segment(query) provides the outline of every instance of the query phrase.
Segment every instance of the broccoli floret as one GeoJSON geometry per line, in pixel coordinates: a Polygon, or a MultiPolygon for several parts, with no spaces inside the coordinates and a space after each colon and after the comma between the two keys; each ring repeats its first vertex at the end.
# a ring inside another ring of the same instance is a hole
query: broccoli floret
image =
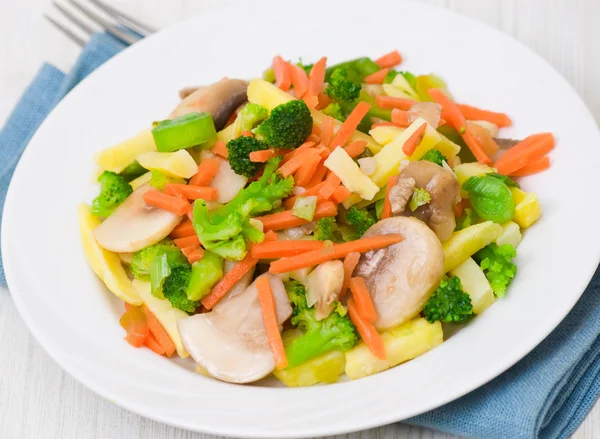
{"type": "Polygon", "coordinates": [[[171,274],[165,279],[162,289],[164,297],[169,300],[174,308],[177,308],[188,313],[193,313],[200,304],[200,301],[192,301],[188,299],[186,291],[190,281],[191,275],[191,266],[187,266],[177,267],[171,270],[171,274]]]}
{"type": "Polygon", "coordinates": [[[248,103],[240,112],[236,120],[237,128],[239,132],[248,131],[252,130],[253,128],[268,117],[268,110],[260,105],[253,103],[248,103]]]}
{"type": "Polygon", "coordinates": [[[515,276],[517,271],[517,267],[511,260],[516,257],[516,250],[514,246],[507,244],[499,246],[495,243],[491,243],[475,254],[474,258],[479,264],[484,271],[489,282],[496,296],[501,297],[505,295],[507,287],[515,276]]]}
{"type": "Polygon", "coordinates": [[[397,75],[401,73],[400,72],[396,70],[389,70],[384,79],[384,84],[391,84],[397,75]]]}
{"type": "Polygon", "coordinates": [[[356,83],[348,79],[348,71],[344,68],[339,68],[334,70],[329,79],[328,85],[325,90],[325,93],[335,100],[343,102],[351,102],[355,100],[359,97],[361,89],[360,83],[356,83]]]}
{"type": "Polygon", "coordinates": [[[442,153],[437,150],[433,149],[431,149],[420,159],[424,161],[429,161],[441,166],[444,161],[448,162],[448,160],[442,153]]]}
{"type": "Polygon", "coordinates": [[[133,191],[132,187],[125,178],[113,172],[105,171],[97,178],[100,184],[100,194],[93,200],[92,205],[91,212],[102,217],[109,217],[114,211],[133,191]]]}
{"type": "Polygon", "coordinates": [[[291,324],[302,331],[302,335],[291,340],[285,347],[289,367],[294,367],[313,358],[333,350],[346,351],[355,346],[359,339],[356,329],[349,317],[345,315],[343,307],[333,312],[326,318],[320,321],[316,321],[315,309],[307,306],[306,293],[305,287],[297,281],[290,281],[285,284],[293,309],[291,324]]]}
{"type": "Polygon", "coordinates": [[[336,119],[343,122],[346,118],[343,113],[343,112],[339,103],[335,103],[333,102],[329,104],[326,107],[320,111],[324,112],[323,113],[336,119]]]}
{"type": "Polygon", "coordinates": [[[227,143],[228,159],[231,167],[236,174],[242,175],[248,177],[252,177],[261,169],[262,163],[251,162],[249,155],[252,152],[268,149],[268,145],[265,143],[255,138],[248,136],[242,136],[231,140],[227,143]]]}
{"type": "Polygon", "coordinates": [[[413,212],[423,205],[428,204],[431,200],[431,196],[429,192],[425,189],[421,188],[415,188],[409,203],[409,209],[413,212]]]}
{"type": "Polygon", "coordinates": [[[458,231],[475,224],[477,221],[477,216],[474,211],[470,208],[465,208],[463,213],[460,217],[456,219],[456,224],[455,231],[458,231]]]}
{"type": "Polygon", "coordinates": [[[158,243],[135,252],[132,257],[130,268],[135,278],[142,278],[150,275],[151,266],[155,259],[164,254],[167,254],[167,261],[170,268],[174,268],[180,266],[185,266],[189,265],[187,259],[170,239],[164,239],[158,243]]]}
{"type": "Polygon", "coordinates": [[[426,303],[423,309],[423,313],[426,320],[431,323],[438,321],[446,323],[459,323],[464,322],[470,318],[473,314],[473,309],[470,297],[463,289],[459,278],[455,276],[442,281],[437,289],[426,303]]]}
{"type": "Polygon", "coordinates": [[[271,112],[268,118],[257,127],[253,132],[262,136],[265,143],[273,147],[288,148],[295,148],[303,144],[312,131],[313,121],[310,111],[304,101],[300,100],[292,100],[292,101],[276,106],[271,112]]]}
{"type": "Polygon", "coordinates": [[[361,237],[370,227],[376,223],[376,220],[372,214],[368,210],[364,209],[359,209],[353,206],[346,212],[346,219],[350,225],[352,225],[357,231],[358,237],[361,237]]]}
{"type": "Polygon", "coordinates": [[[336,220],[332,217],[326,217],[318,220],[315,227],[314,234],[314,238],[321,241],[336,241],[337,239],[336,235],[337,227],[336,220]]]}

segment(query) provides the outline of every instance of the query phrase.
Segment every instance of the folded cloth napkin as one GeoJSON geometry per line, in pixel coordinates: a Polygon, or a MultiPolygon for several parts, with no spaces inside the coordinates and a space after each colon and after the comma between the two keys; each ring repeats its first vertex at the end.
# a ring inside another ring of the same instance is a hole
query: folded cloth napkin
{"type": "MultiPolygon", "coordinates": [[[[531,353],[509,370],[486,385],[455,401],[435,410],[405,421],[408,424],[424,426],[465,437],[509,439],[544,438],[567,438],[576,430],[600,395],[600,269],[595,275],[583,296],[561,325],[531,353]]],[[[40,124],[58,101],[80,81],[98,66],[125,47],[121,42],[105,34],[96,34],[92,38],[70,74],[66,75],[50,65],[45,65],[25,93],[0,134],[0,220],[7,187],[17,162],[26,145],[40,124]]],[[[5,285],[4,274],[0,263],[0,282],[5,285]]]]}

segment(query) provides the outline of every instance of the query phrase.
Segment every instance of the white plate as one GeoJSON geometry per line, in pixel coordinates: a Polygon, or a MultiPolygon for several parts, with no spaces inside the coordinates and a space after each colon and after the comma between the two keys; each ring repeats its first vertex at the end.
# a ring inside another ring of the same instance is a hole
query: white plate
{"type": "Polygon", "coordinates": [[[17,168],[7,197],[2,234],[2,247],[9,286],[18,309],[36,339],[61,366],[93,391],[138,414],[175,426],[215,434],[263,438],[326,435],[368,428],[404,419],[442,405],[474,389],[500,374],[534,348],[564,317],[579,298],[598,264],[600,250],[599,205],[590,200],[597,188],[600,134],[586,107],[565,80],[542,59],[503,34],[461,16],[420,4],[389,1],[370,2],[371,12],[348,6],[347,2],[309,0],[277,18],[277,11],[289,9],[280,5],[246,6],[197,18],[175,26],[145,40],[111,60],[85,80],[57,106],[33,138],[17,168]],[[401,67],[418,73],[436,72],[447,80],[453,95],[462,102],[509,113],[516,123],[505,135],[519,137],[535,132],[553,131],[558,139],[551,170],[523,181],[524,189],[537,192],[543,208],[543,218],[526,234],[518,255],[519,273],[507,296],[444,344],[414,361],[366,379],[319,387],[291,389],[230,385],[197,375],[188,366],[157,356],[147,349],[133,349],[125,342],[118,322],[123,304],[106,291],[87,265],[80,246],[76,209],[79,202],[92,200],[98,188],[89,183],[93,168],[92,153],[124,139],[169,113],[178,101],[177,92],[183,86],[208,83],[224,76],[251,78],[261,73],[275,54],[312,61],[325,54],[334,62],[362,55],[377,56],[397,47],[407,60],[401,67]]]}

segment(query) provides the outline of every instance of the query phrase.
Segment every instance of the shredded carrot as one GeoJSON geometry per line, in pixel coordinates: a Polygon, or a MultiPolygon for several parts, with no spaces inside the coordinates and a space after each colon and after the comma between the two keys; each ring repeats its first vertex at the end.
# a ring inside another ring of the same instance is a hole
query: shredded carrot
{"type": "Polygon", "coordinates": [[[484,120],[493,123],[501,128],[506,127],[512,125],[512,121],[509,116],[503,113],[499,113],[480,109],[472,106],[461,104],[457,104],[458,108],[459,108],[466,119],[473,120],[484,120]]]}
{"type": "Polygon", "coordinates": [[[324,160],[321,160],[310,181],[304,186],[308,189],[312,188],[322,182],[328,170],[324,165],[324,160]]]}
{"type": "Polygon", "coordinates": [[[143,305],[143,308],[150,331],[164,350],[166,356],[171,357],[175,351],[175,346],[172,341],[170,337],[164,329],[161,324],[153,313],[148,309],[146,305],[143,305]]]}
{"type": "Polygon", "coordinates": [[[361,100],[344,122],[335,135],[330,145],[332,149],[336,147],[345,145],[369,110],[371,105],[361,100]]]}
{"type": "Polygon", "coordinates": [[[291,151],[287,149],[278,149],[272,148],[266,150],[254,151],[249,154],[250,161],[255,162],[263,163],[274,157],[283,156],[291,151]]]}
{"type": "Polygon", "coordinates": [[[393,109],[392,112],[392,122],[397,125],[401,127],[408,127],[410,124],[409,115],[407,111],[397,109],[393,109]]]}
{"type": "Polygon", "coordinates": [[[269,345],[274,357],[276,366],[278,370],[285,368],[288,364],[284,347],[280,332],[272,290],[268,276],[260,276],[256,281],[256,285],[263,316],[263,320],[268,339],[269,345]]]}
{"type": "Polygon", "coordinates": [[[388,68],[382,68],[382,69],[378,71],[371,74],[364,78],[364,82],[368,84],[383,84],[384,81],[388,73],[388,68]]]}
{"type": "Polygon", "coordinates": [[[154,190],[145,191],[143,198],[147,205],[165,210],[173,213],[177,215],[185,215],[188,211],[189,207],[189,203],[175,196],[170,195],[154,190]]]}
{"type": "Polygon", "coordinates": [[[371,352],[377,357],[383,360],[386,359],[385,347],[381,336],[372,324],[362,318],[359,313],[356,304],[351,297],[347,302],[349,315],[352,321],[355,325],[361,337],[371,352]]]}
{"type": "Polygon", "coordinates": [[[207,158],[202,161],[198,167],[198,171],[189,181],[188,185],[199,186],[208,186],[212,180],[219,170],[221,161],[216,158],[207,158]]]}
{"type": "Polygon", "coordinates": [[[289,64],[282,59],[280,55],[276,55],[273,60],[272,67],[275,75],[277,87],[284,91],[288,91],[291,85],[291,75],[290,71],[289,64]]]}
{"type": "Polygon", "coordinates": [[[398,124],[391,122],[378,122],[380,123],[376,123],[371,126],[371,130],[372,130],[379,127],[392,127],[405,128],[405,126],[402,126],[398,124]]]}
{"type": "Polygon", "coordinates": [[[344,278],[340,294],[340,298],[344,298],[349,287],[350,280],[355,269],[360,259],[360,253],[356,252],[351,252],[345,257],[343,262],[344,272],[344,278]]]}
{"type": "Polygon", "coordinates": [[[303,155],[295,155],[288,161],[281,166],[280,167],[277,172],[283,177],[285,178],[291,175],[299,169],[306,161],[306,155],[302,156],[303,155]]]}
{"type": "Polygon", "coordinates": [[[323,57],[314,64],[308,76],[308,93],[316,98],[318,104],[318,100],[317,96],[322,92],[324,88],[324,84],[327,58],[323,57]]]}
{"type": "Polygon", "coordinates": [[[318,103],[316,106],[316,109],[321,110],[326,107],[331,103],[331,99],[330,98],[326,93],[322,92],[317,95],[318,103]]]}
{"type": "Polygon", "coordinates": [[[303,163],[294,175],[294,180],[295,184],[302,187],[306,185],[311,179],[318,166],[321,161],[321,156],[316,152],[311,151],[311,154],[306,154],[303,158],[303,163]]]}
{"type": "Polygon", "coordinates": [[[397,182],[399,178],[397,174],[396,176],[392,176],[388,179],[385,196],[384,203],[382,211],[382,219],[390,218],[392,216],[392,212],[390,196],[390,192],[392,188],[397,182]]]}
{"type": "Polygon", "coordinates": [[[538,173],[547,169],[550,167],[550,159],[547,155],[537,159],[529,163],[523,167],[509,175],[515,177],[522,177],[527,176],[538,173]]]}
{"type": "Polygon", "coordinates": [[[320,138],[322,143],[327,147],[329,147],[334,135],[334,120],[331,116],[326,116],[323,120],[321,127],[321,133],[320,138]]]}
{"type": "Polygon", "coordinates": [[[421,140],[422,136],[427,128],[427,123],[423,123],[405,142],[402,149],[405,154],[410,157],[413,154],[421,140]]]}
{"type": "Polygon", "coordinates": [[[361,253],[386,247],[398,243],[404,239],[402,235],[398,234],[388,234],[386,235],[379,235],[334,245],[326,251],[318,250],[309,252],[296,256],[277,260],[271,263],[269,271],[274,274],[278,274],[312,266],[331,260],[343,258],[351,252],[357,252],[361,253]]]}
{"type": "Polygon", "coordinates": [[[282,241],[262,242],[263,243],[253,245],[251,251],[252,256],[259,259],[272,259],[293,256],[310,251],[321,249],[325,245],[324,241],[310,240],[280,240],[282,241]]]}
{"type": "Polygon", "coordinates": [[[190,236],[174,239],[173,242],[175,243],[178,248],[182,249],[186,247],[193,246],[199,246],[200,242],[197,235],[195,234],[190,236]]]}
{"type": "Polygon", "coordinates": [[[382,95],[378,95],[375,99],[376,99],[376,105],[381,108],[388,109],[397,109],[406,111],[410,109],[417,101],[411,99],[396,97],[382,95]]]}
{"type": "Polygon", "coordinates": [[[192,264],[197,261],[201,259],[204,255],[204,250],[197,245],[190,245],[192,246],[185,247],[181,249],[181,251],[187,258],[189,263],[192,264]]]}
{"type": "MultiPolygon", "coordinates": [[[[261,221],[265,230],[280,230],[298,226],[308,223],[309,221],[298,217],[292,214],[291,210],[283,211],[254,218],[261,221]]],[[[330,201],[325,201],[318,203],[314,215],[313,220],[317,220],[324,217],[332,217],[337,215],[337,205],[330,201]]]]}
{"type": "Polygon", "coordinates": [[[360,277],[354,277],[350,279],[349,285],[354,301],[355,301],[357,310],[361,318],[373,324],[377,320],[378,316],[369,291],[364,278],[360,277]]]}
{"type": "Polygon", "coordinates": [[[316,143],[312,141],[308,141],[303,144],[297,148],[285,154],[281,163],[281,166],[285,164],[294,157],[304,154],[304,153],[312,148],[315,144],[316,143]]]}
{"type": "Polygon", "coordinates": [[[432,99],[440,105],[441,105],[445,115],[445,119],[449,121],[460,134],[464,134],[466,131],[466,120],[459,108],[441,89],[429,89],[428,92],[432,99]]]}
{"type": "Polygon", "coordinates": [[[375,61],[382,69],[394,67],[402,63],[402,57],[398,51],[394,50],[394,51],[390,52],[375,60],[375,61]]]}
{"type": "Polygon", "coordinates": [[[154,352],[159,355],[164,355],[165,351],[158,341],[152,333],[149,333],[147,337],[144,342],[144,345],[150,349],[154,352]]]}
{"type": "Polygon", "coordinates": [[[244,275],[257,264],[258,260],[252,256],[249,251],[245,258],[239,262],[215,284],[208,295],[201,300],[202,305],[208,310],[211,310],[244,275]]]}
{"type": "Polygon", "coordinates": [[[321,125],[313,124],[311,134],[313,134],[317,136],[318,138],[321,134],[322,130],[320,126],[321,125]]]}
{"type": "Polygon", "coordinates": [[[167,188],[171,188],[182,194],[188,199],[192,200],[201,199],[208,201],[216,201],[218,198],[218,189],[210,187],[191,186],[183,184],[168,183],[165,186],[165,191],[167,188]]]}
{"type": "Polygon", "coordinates": [[[191,236],[195,235],[195,231],[192,222],[189,220],[185,220],[177,226],[173,230],[170,235],[171,238],[182,238],[191,236]]]}
{"type": "Polygon", "coordinates": [[[473,137],[477,142],[488,156],[492,156],[498,151],[499,147],[488,130],[480,125],[473,123],[467,123],[467,130],[473,137]]]}
{"type": "Polygon", "coordinates": [[[215,143],[215,144],[211,150],[212,154],[218,155],[226,159],[228,158],[228,150],[224,141],[220,140],[215,143]]]}
{"type": "Polygon", "coordinates": [[[322,199],[329,200],[335,191],[341,184],[341,180],[333,172],[328,175],[325,181],[325,185],[319,190],[319,193],[322,199]]]}
{"type": "Polygon", "coordinates": [[[339,204],[343,203],[350,195],[351,194],[349,190],[347,189],[342,185],[341,185],[336,188],[331,198],[333,201],[339,204]]]}
{"type": "Polygon", "coordinates": [[[510,175],[542,157],[550,152],[555,147],[555,140],[552,133],[540,133],[529,136],[508,150],[503,157],[498,160],[494,166],[500,174],[510,175]]]}
{"type": "Polygon", "coordinates": [[[331,154],[331,150],[329,148],[322,144],[318,144],[320,145],[316,147],[313,149],[320,154],[321,158],[326,159],[331,154]]]}
{"type": "MultiPolygon", "coordinates": [[[[313,109],[317,107],[319,103],[319,101],[318,96],[311,94],[310,91],[304,95],[302,99],[306,104],[309,109],[313,109]]],[[[310,134],[312,135],[308,137],[310,138],[310,137],[315,135],[310,134]]]]}
{"type": "Polygon", "coordinates": [[[344,148],[348,155],[352,158],[353,158],[357,157],[363,153],[366,147],[367,143],[366,141],[362,140],[358,140],[351,143],[347,146],[344,148]]]}
{"type": "Polygon", "coordinates": [[[272,230],[267,230],[269,231],[265,232],[265,237],[263,242],[273,241],[277,241],[279,239],[277,233],[272,230]]]}
{"type": "Polygon", "coordinates": [[[305,70],[301,67],[297,65],[292,63],[288,63],[288,67],[291,75],[291,83],[293,86],[297,98],[301,99],[308,90],[308,77],[305,70]]]}

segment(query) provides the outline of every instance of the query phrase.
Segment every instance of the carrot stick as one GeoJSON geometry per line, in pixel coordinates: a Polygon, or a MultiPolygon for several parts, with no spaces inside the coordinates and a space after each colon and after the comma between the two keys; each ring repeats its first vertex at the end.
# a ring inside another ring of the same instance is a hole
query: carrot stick
{"type": "Polygon", "coordinates": [[[308,240],[280,240],[282,241],[261,242],[263,243],[253,245],[251,251],[252,256],[258,259],[269,259],[293,256],[309,251],[321,249],[324,245],[324,241],[308,240]]]}
{"type": "Polygon", "coordinates": [[[364,78],[364,82],[368,84],[383,84],[388,72],[388,68],[382,68],[382,69],[378,71],[371,74],[364,78]]]}
{"type": "Polygon", "coordinates": [[[306,160],[306,156],[300,155],[295,155],[288,161],[281,166],[278,170],[282,177],[287,177],[295,172],[304,164],[306,160]]]}
{"type": "Polygon", "coordinates": [[[331,99],[330,98],[326,93],[322,92],[317,95],[318,102],[316,106],[317,109],[320,110],[324,108],[330,104],[331,103],[331,99]]]}
{"type": "MultiPolygon", "coordinates": [[[[270,214],[258,217],[255,218],[261,221],[265,230],[280,230],[298,226],[308,223],[309,221],[299,218],[292,214],[291,210],[286,210],[286,211],[270,214]]],[[[324,217],[332,217],[337,215],[337,205],[330,201],[325,201],[317,204],[313,220],[317,220],[324,217]]]]}
{"type": "Polygon", "coordinates": [[[204,250],[197,245],[191,245],[181,249],[181,251],[187,258],[189,263],[192,264],[197,261],[201,259],[204,255],[204,250]]]}
{"type": "Polygon", "coordinates": [[[212,154],[218,155],[226,159],[228,158],[228,150],[224,141],[220,140],[215,143],[215,144],[211,150],[212,154]]]}
{"type": "Polygon", "coordinates": [[[499,147],[488,130],[480,125],[473,123],[467,123],[467,132],[469,132],[481,147],[488,156],[492,156],[498,151],[499,147]]]}
{"type": "Polygon", "coordinates": [[[267,230],[269,231],[265,232],[265,237],[263,242],[276,241],[279,239],[277,233],[272,230],[267,230]]]}
{"type": "Polygon", "coordinates": [[[164,355],[165,351],[153,334],[150,333],[144,342],[144,345],[159,355],[164,355]]]}
{"type": "Polygon", "coordinates": [[[288,67],[291,75],[291,83],[293,86],[297,98],[301,99],[304,94],[308,91],[308,83],[309,85],[308,77],[304,69],[296,65],[297,64],[288,63],[288,67]]]}
{"type": "Polygon", "coordinates": [[[303,154],[307,151],[311,149],[315,144],[315,142],[313,141],[307,141],[301,145],[297,148],[285,154],[281,163],[281,165],[285,164],[286,163],[294,157],[303,154]]]}
{"type": "Polygon", "coordinates": [[[486,164],[491,164],[491,159],[486,153],[483,147],[476,138],[473,134],[473,130],[468,130],[461,136],[479,163],[486,164]]]}
{"type": "Polygon", "coordinates": [[[190,220],[186,220],[177,226],[176,226],[169,236],[172,238],[182,238],[195,235],[195,231],[192,224],[190,220]]]}
{"type": "Polygon", "coordinates": [[[344,122],[335,135],[330,145],[331,149],[332,149],[338,146],[343,146],[350,138],[371,107],[371,105],[361,100],[344,122]]]}
{"type": "Polygon", "coordinates": [[[344,202],[351,194],[349,190],[347,189],[342,185],[339,185],[334,192],[331,198],[335,203],[340,204],[344,202]]]}
{"type": "Polygon", "coordinates": [[[384,203],[382,211],[382,219],[390,218],[392,215],[391,203],[390,198],[390,192],[392,187],[396,184],[398,180],[398,175],[392,176],[388,179],[385,196],[384,203]]]}
{"type": "Polygon", "coordinates": [[[286,367],[288,363],[284,347],[279,328],[273,294],[268,276],[261,276],[256,280],[256,285],[263,316],[263,320],[268,339],[269,345],[272,351],[277,369],[282,369],[286,367]]]}
{"type": "MultiPolygon", "coordinates": [[[[319,104],[319,100],[318,96],[314,95],[312,95],[309,90],[309,92],[305,93],[305,94],[302,99],[306,104],[309,109],[313,109],[317,107],[319,104]]],[[[310,140],[314,136],[312,133],[309,137],[310,140]]]]}
{"type": "Polygon", "coordinates": [[[376,123],[371,126],[371,130],[372,130],[379,127],[388,127],[392,126],[393,127],[404,128],[406,127],[392,122],[378,122],[380,123],[376,123]]]}
{"type": "Polygon", "coordinates": [[[321,141],[325,146],[329,147],[334,135],[334,120],[331,116],[326,116],[323,120],[321,127],[321,141]]]}
{"type": "Polygon", "coordinates": [[[173,241],[176,245],[180,249],[191,246],[199,246],[200,242],[197,235],[193,235],[189,236],[175,239],[173,241]]]}
{"type": "Polygon", "coordinates": [[[177,215],[185,215],[189,208],[189,203],[186,202],[177,197],[153,190],[145,191],[143,198],[147,205],[165,210],[173,213],[177,215]]]}
{"type": "Polygon", "coordinates": [[[308,94],[316,98],[318,104],[318,95],[323,91],[324,87],[325,74],[327,59],[326,57],[322,57],[321,59],[314,64],[308,76],[308,94]]]}
{"type": "Polygon", "coordinates": [[[499,173],[506,175],[510,175],[527,165],[531,162],[542,157],[550,152],[555,147],[555,140],[552,133],[540,133],[529,136],[511,148],[496,162],[495,166],[499,173]]]}
{"type": "Polygon", "coordinates": [[[312,188],[322,182],[328,170],[323,164],[325,160],[321,160],[311,179],[306,185],[305,187],[308,189],[312,188]]]}
{"type": "Polygon", "coordinates": [[[201,199],[208,201],[216,201],[218,198],[218,191],[216,188],[208,187],[191,186],[183,184],[171,183],[167,183],[165,186],[165,191],[167,188],[171,188],[182,194],[188,199],[192,200],[201,199]]]}
{"type": "Polygon", "coordinates": [[[321,157],[318,153],[311,151],[311,154],[308,154],[303,157],[303,163],[294,175],[294,181],[297,186],[305,186],[311,179],[320,162],[321,162],[321,157]]]}
{"type": "Polygon", "coordinates": [[[409,116],[407,111],[397,109],[393,109],[392,112],[392,122],[398,126],[403,127],[407,127],[410,125],[409,116]]]}
{"type": "Polygon", "coordinates": [[[335,191],[341,184],[341,180],[332,172],[328,176],[325,181],[325,185],[323,185],[319,191],[320,196],[325,200],[329,200],[335,191]]]}
{"type": "Polygon", "coordinates": [[[459,108],[466,119],[473,120],[484,120],[493,123],[499,127],[506,127],[512,125],[512,122],[509,116],[503,113],[494,112],[481,109],[467,105],[461,104],[457,104],[458,108],[459,108]]]}
{"type": "Polygon", "coordinates": [[[417,101],[411,99],[395,97],[387,96],[383,95],[379,95],[375,97],[376,101],[376,105],[381,108],[388,109],[397,109],[406,111],[410,109],[417,101]]]}
{"type": "Polygon", "coordinates": [[[398,51],[394,50],[394,51],[390,52],[375,60],[375,61],[382,69],[394,67],[402,63],[402,57],[398,51]]]}
{"type": "Polygon", "coordinates": [[[318,145],[320,146],[315,147],[314,150],[314,151],[318,152],[321,157],[321,158],[325,159],[328,158],[331,152],[331,150],[323,144],[322,143],[318,145]]]}
{"type": "Polygon", "coordinates": [[[386,247],[398,243],[404,239],[402,235],[398,234],[388,234],[375,236],[339,244],[335,244],[327,251],[318,250],[309,252],[296,256],[278,260],[271,263],[269,271],[274,274],[282,273],[302,268],[313,266],[326,261],[342,258],[352,252],[359,252],[361,253],[386,247]]]}
{"type": "Polygon", "coordinates": [[[372,324],[362,318],[358,312],[356,304],[352,298],[349,299],[347,304],[350,317],[361,337],[371,352],[377,357],[383,360],[386,359],[385,347],[382,339],[380,335],[372,324]]]}
{"type": "Polygon", "coordinates": [[[289,66],[283,59],[278,55],[273,58],[272,67],[275,75],[276,81],[276,86],[284,91],[288,91],[290,87],[291,83],[291,76],[289,66]]]}
{"type": "Polygon", "coordinates": [[[143,305],[143,310],[144,310],[150,331],[164,350],[166,356],[171,357],[175,351],[175,347],[171,339],[158,320],[154,314],[148,309],[146,305],[143,305]]]}
{"type": "Polygon", "coordinates": [[[355,301],[357,310],[361,318],[373,324],[377,320],[378,316],[364,278],[360,277],[354,277],[350,279],[349,285],[354,301],[355,301]]]}
{"type": "Polygon", "coordinates": [[[345,149],[345,150],[351,158],[353,158],[357,157],[363,153],[365,149],[367,144],[366,141],[362,140],[358,140],[351,143],[343,149],[345,149]]]}
{"type": "Polygon", "coordinates": [[[354,270],[358,264],[360,257],[360,253],[356,252],[351,252],[345,257],[343,262],[344,272],[344,278],[342,287],[340,295],[340,299],[344,297],[349,287],[350,280],[352,276],[354,270]]]}
{"type": "Polygon", "coordinates": [[[198,167],[197,173],[189,180],[188,184],[195,186],[208,186],[214,177],[217,173],[220,167],[220,160],[216,158],[207,158],[202,161],[198,167]]]}
{"type": "Polygon", "coordinates": [[[208,310],[211,310],[242,277],[253,267],[257,264],[258,259],[252,257],[249,251],[245,258],[236,264],[231,271],[227,272],[213,287],[208,295],[201,300],[202,305],[208,310]]]}
{"type": "Polygon", "coordinates": [[[421,138],[427,127],[427,123],[423,123],[405,142],[402,149],[405,154],[410,157],[413,154],[421,140],[421,138]]]}
{"type": "Polygon", "coordinates": [[[251,162],[258,162],[263,163],[274,157],[283,156],[291,151],[287,149],[278,149],[272,148],[270,149],[250,152],[249,157],[251,162]]]}
{"type": "Polygon", "coordinates": [[[516,171],[509,175],[515,177],[521,177],[531,175],[545,170],[550,167],[550,159],[547,155],[533,161],[516,171]]]}
{"type": "Polygon", "coordinates": [[[439,89],[429,89],[428,92],[433,100],[441,105],[445,115],[444,119],[448,120],[462,135],[466,132],[466,120],[464,116],[457,105],[451,100],[447,96],[444,92],[439,89]]]}
{"type": "Polygon", "coordinates": [[[241,132],[240,136],[249,137],[254,137],[254,135],[251,131],[247,130],[245,130],[241,132]]]}

